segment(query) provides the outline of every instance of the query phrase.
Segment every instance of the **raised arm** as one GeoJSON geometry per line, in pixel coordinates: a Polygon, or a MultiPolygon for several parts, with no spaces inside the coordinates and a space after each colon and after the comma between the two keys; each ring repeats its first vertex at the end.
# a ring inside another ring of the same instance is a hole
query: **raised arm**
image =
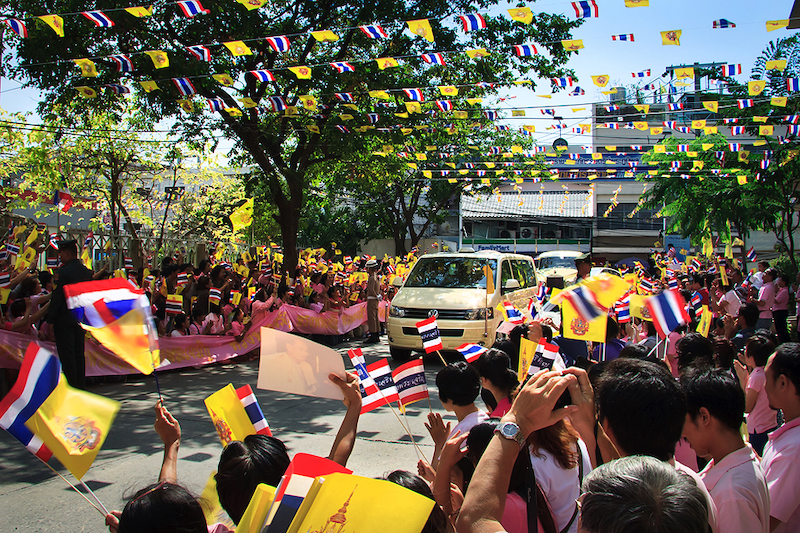
{"type": "Polygon", "coordinates": [[[350,373],[346,373],[346,381],[334,374],[329,374],[329,379],[342,390],[344,397],[343,402],[347,408],[347,411],[335,439],[328,458],[345,467],[354,446],[357,434],[357,427],[362,405],[362,399],[357,375],[350,373]]]}
{"type": "Polygon", "coordinates": [[[158,481],[164,481],[172,483],[177,483],[177,466],[178,454],[181,438],[181,429],[179,423],[163,405],[161,399],[155,404],[156,420],[154,426],[156,432],[159,436],[164,444],[164,455],[158,481]]]}

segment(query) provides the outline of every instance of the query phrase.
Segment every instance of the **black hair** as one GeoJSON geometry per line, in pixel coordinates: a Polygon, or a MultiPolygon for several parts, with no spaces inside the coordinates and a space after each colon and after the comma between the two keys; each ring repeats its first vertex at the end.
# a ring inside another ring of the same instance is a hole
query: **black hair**
{"type": "Polygon", "coordinates": [[[436,378],[436,384],[439,391],[439,397],[442,402],[450,401],[457,406],[468,406],[474,402],[480,391],[480,377],[477,370],[464,361],[458,361],[447,366],[438,372],[436,378]]]}
{"type": "Polygon", "coordinates": [[[672,458],[676,444],[680,438],[686,414],[685,395],[666,367],[651,362],[628,358],[620,358],[608,363],[603,374],[598,381],[597,398],[599,409],[599,420],[611,430],[619,446],[629,455],[649,455],[665,461],[672,458]]]}
{"type": "Polygon", "coordinates": [[[638,344],[632,344],[624,347],[620,352],[618,358],[629,358],[642,359],[647,357],[651,349],[644,345],[638,344]]]}
{"type": "Polygon", "coordinates": [[[174,316],[173,321],[173,329],[176,329],[185,325],[186,320],[187,318],[185,314],[183,313],[179,313],[174,316]]]}
{"type": "Polygon", "coordinates": [[[745,392],[734,377],[729,372],[722,369],[694,367],[689,369],[681,375],[680,382],[686,397],[688,415],[695,421],[701,408],[705,407],[713,417],[717,419],[730,430],[738,433],[742,425],[745,408],[745,392]]]}
{"type": "Polygon", "coordinates": [[[781,375],[786,375],[794,385],[797,393],[800,397],[800,343],[789,342],[779,346],[775,352],[770,366],[775,379],[781,375]]]}
{"type": "Polygon", "coordinates": [[[126,505],[120,517],[118,533],[207,533],[207,525],[202,508],[197,500],[184,488],[178,485],[165,482],[150,485],[138,491],[126,505]]]}
{"type": "MultiPolygon", "coordinates": [[[[477,370],[480,377],[485,378],[489,381],[496,387],[511,392],[519,383],[517,377],[517,373],[510,366],[510,358],[505,352],[492,348],[482,355],[476,363],[477,370]]],[[[498,398],[496,400],[500,401],[502,399],[498,398]]]]}
{"type": "Polygon", "coordinates": [[[733,371],[734,367],[733,361],[735,360],[737,351],[736,348],[729,339],[722,337],[715,337],[713,341],[714,354],[715,362],[718,367],[729,371],[733,371]]]}
{"type": "MultiPolygon", "coordinates": [[[[466,442],[467,448],[467,457],[474,465],[478,464],[486,448],[494,435],[494,431],[499,423],[499,419],[490,419],[486,421],[476,425],[470,429],[466,442]]],[[[517,458],[513,468],[509,485],[508,492],[517,491],[522,491],[524,488],[526,476],[527,461],[524,453],[520,453],[517,458]]]]}
{"type": "Polygon", "coordinates": [[[61,241],[58,246],[59,252],[65,251],[77,256],[78,252],[78,247],[76,241],[72,240],[73,241],[61,241]]]}
{"type": "Polygon", "coordinates": [[[275,487],[277,486],[289,465],[290,461],[285,444],[277,438],[263,435],[249,435],[242,441],[233,441],[225,447],[221,455],[215,480],[220,503],[233,521],[238,524],[248,505],[258,485],[262,483],[275,487]]]}
{"type": "Polygon", "coordinates": [[[701,285],[701,287],[705,285],[705,276],[701,274],[694,274],[691,276],[691,280],[693,284],[695,283],[701,285]]]}
{"type": "Polygon", "coordinates": [[[53,280],[53,276],[50,272],[46,271],[39,271],[38,274],[38,278],[40,283],[43,288],[49,283],[53,280]]]}
{"type": "MultiPolygon", "coordinates": [[[[407,471],[400,470],[396,470],[385,476],[386,480],[413,491],[434,501],[433,494],[430,487],[424,479],[417,475],[407,471]]],[[[447,518],[442,509],[439,505],[434,505],[427,522],[420,533],[443,533],[447,531],[447,518]]]]}
{"type": "Polygon", "coordinates": [[[519,358],[519,342],[515,343],[510,339],[504,339],[493,342],[492,348],[496,350],[501,351],[508,356],[512,367],[517,367],[519,358]]]}
{"type": "Polygon", "coordinates": [[[681,338],[675,343],[675,348],[678,359],[678,366],[680,370],[691,365],[699,365],[713,366],[714,347],[711,341],[699,333],[693,332],[681,338]]]}
{"type": "Polygon", "coordinates": [[[774,352],[776,347],[774,342],[767,337],[760,335],[754,335],[748,339],[745,345],[745,356],[749,356],[753,358],[756,367],[765,367],[770,356],[774,352]]]}
{"type": "Polygon", "coordinates": [[[756,323],[757,323],[760,312],[756,304],[752,302],[750,302],[740,307],[739,311],[739,315],[744,321],[746,326],[750,328],[755,327],[756,323]]]}
{"type": "Polygon", "coordinates": [[[619,326],[617,322],[610,314],[607,318],[607,327],[606,338],[607,340],[612,339],[616,339],[619,334],[619,326]]]}

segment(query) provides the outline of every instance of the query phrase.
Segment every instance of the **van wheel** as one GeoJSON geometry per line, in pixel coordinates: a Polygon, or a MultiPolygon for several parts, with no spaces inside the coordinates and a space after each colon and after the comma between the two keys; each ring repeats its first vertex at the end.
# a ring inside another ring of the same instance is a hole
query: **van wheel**
{"type": "Polygon", "coordinates": [[[412,351],[407,349],[398,348],[390,346],[390,354],[393,360],[399,362],[405,362],[409,360],[411,356],[412,351]]]}

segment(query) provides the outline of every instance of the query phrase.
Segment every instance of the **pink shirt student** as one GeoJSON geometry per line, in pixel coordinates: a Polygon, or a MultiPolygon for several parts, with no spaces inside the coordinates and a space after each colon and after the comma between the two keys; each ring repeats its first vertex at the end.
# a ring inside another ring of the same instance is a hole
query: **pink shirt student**
{"type": "Polygon", "coordinates": [[[800,459],[800,416],[770,434],[768,443],[765,448],[762,463],[771,499],[770,510],[770,515],[782,523],[772,531],[776,533],[796,532],[800,530],[800,459]]]}
{"type": "Polygon", "coordinates": [[[755,367],[749,376],[747,384],[747,390],[754,390],[758,394],[754,408],[746,415],[748,432],[752,434],[757,433],[763,433],[777,426],[777,411],[770,408],[765,388],[766,380],[765,367],[755,367]]]}
{"type": "Polygon", "coordinates": [[[789,294],[789,288],[786,286],[778,288],[774,298],[773,311],[783,311],[788,310],[789,294]]]}
{"type": "Polygon", "coordinates": [[[771,319],[773,317],[772,312],[772,308],[774,304],[775,296],[775,288],[774,283],[768,282],[763,284],[759,291],[758,299],[760,303],[757,304],[760,311],[759,318],[771,319]]]}
{"type": "Polygon", "coordinates": [[[763,470],[756,454],[748,445],[727,455],[717,465],[712,458],[700,473],[700,477],[711,495],[717,507],[718,527],[723,532],[769,533],[770,519],[770,497],[767,487],[763,470]]]}

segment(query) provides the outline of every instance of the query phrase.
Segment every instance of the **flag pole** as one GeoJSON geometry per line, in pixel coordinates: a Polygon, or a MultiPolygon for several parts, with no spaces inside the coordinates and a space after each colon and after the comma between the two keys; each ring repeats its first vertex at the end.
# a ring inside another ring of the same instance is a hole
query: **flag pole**
{"type": "Polygon", "coordinates": [[[607,343],[603,342],[605,343],[602,343],[602,361],[605,362],[606,360],[607,353],[606,352],[607,343]]]}
{"type": "Polygon", "coordinates": [[[414,439],[412,432],[410,430],[410,424],[407,418],[405,409],[401,407],[401,405],[398,400],[398,407],[403,415],[406,422],[404,426],[407,431],[407,433],[411,439],[418,456],[419,459],[420,457],[427,462],[430,463],[421,451],[418,446],[414,439]]]}
{"type": "Polygon", "coordinates": [[[432,405],[430,400],[430,396],[428,394],[427,399],[428,403],[430,412],[432,413],[432,405]]]}
{"type": "Polygon", "coordinates": [[[647,357],[651,356],[657,349],[661,343],[663,339],[659,339],[654,347],[648,352],[647,357]]]}
{"type": "Polygon", "coordinates": [[[436,350],[436,352],[445,367],[449,366],[448,365],[448,364],[439,350],[436,350]]]}
{"type": "Polygon", "coordinates": [[[40,459],[42,463],[50,469],[54,473],[59,477],[77,493],[83,498],[94,508],[102,515],[105,517],[108,513],[104,514],[102,510],[90,500],[76,487],[72,483],[45,461],[40,459]]]}
{"type": "Polygon", "coordinates": [[[80,481],[81,486],[85,488],[93,497],[95,499],[102,509],[106,516],[110,514],[106,507],[104,505],[99,499],[93,491],[81,480],[79,480],[76,476],[76,480],[80,481]]]}

